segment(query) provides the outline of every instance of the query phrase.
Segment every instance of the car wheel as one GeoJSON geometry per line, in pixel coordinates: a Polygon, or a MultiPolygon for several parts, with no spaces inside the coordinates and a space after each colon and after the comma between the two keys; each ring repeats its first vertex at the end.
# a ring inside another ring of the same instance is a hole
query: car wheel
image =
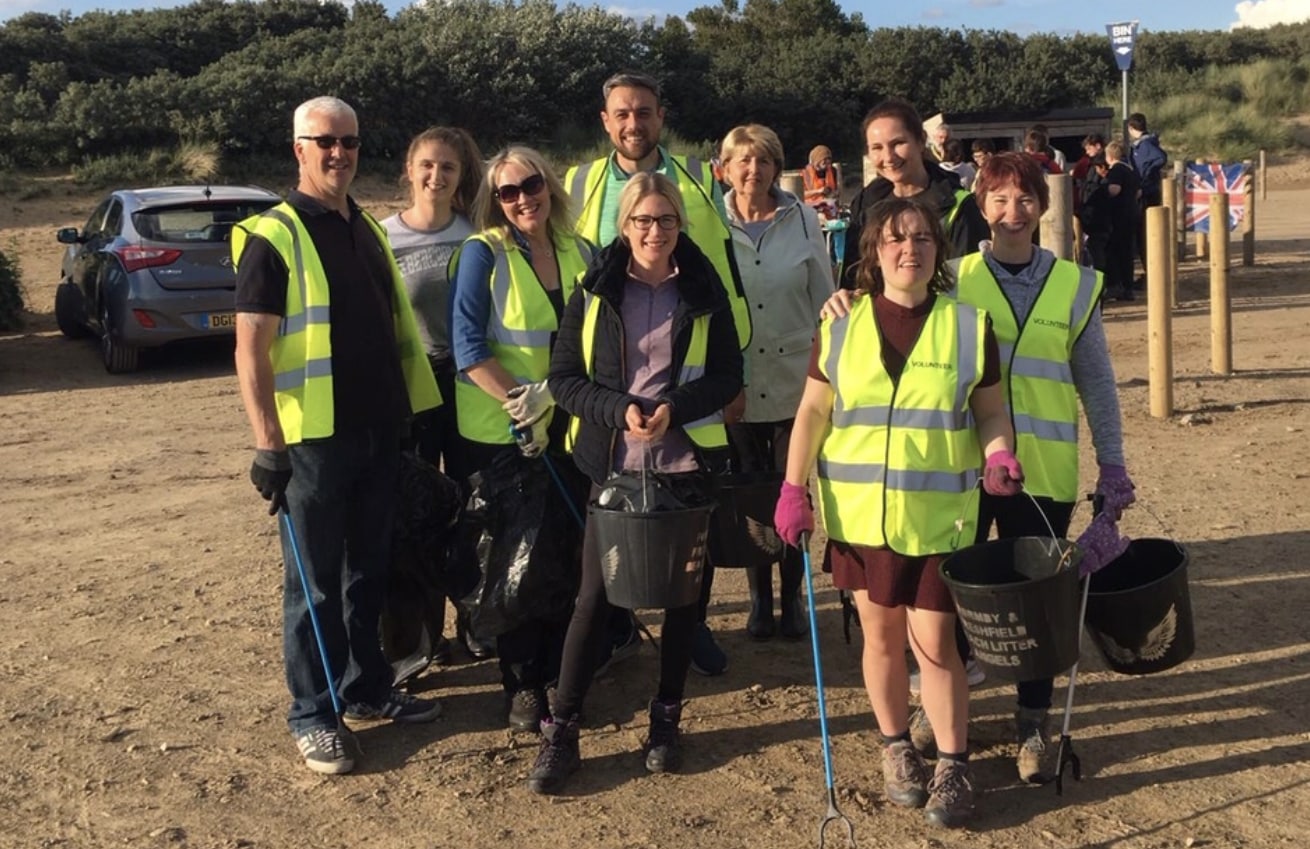
{"type": "Polygon", "coordinates": [[[85,323],[85,312],[81,290],[72,281],[64,281],[57,286],[55,301],[55,315],[58,328],[65,337],[72,339],[85,338],[90,332],[85,323]]]}
{"type": "Polygon", "coordinates": [[[115,338],[110,316],[110,311],[106,300],[101,306],[100,315],[101,330],[100,345],[103,363],[106,371],[112,374],[120,374],[134,371],[138,368],[140,352],[139,348],[124,344],[115,338]]]}

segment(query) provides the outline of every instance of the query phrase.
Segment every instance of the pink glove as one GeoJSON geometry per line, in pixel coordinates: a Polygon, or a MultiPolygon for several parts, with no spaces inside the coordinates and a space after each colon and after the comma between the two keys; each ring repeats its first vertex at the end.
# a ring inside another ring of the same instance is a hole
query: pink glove
{"type": "Polygon", "coordinates": [[[987,457],[984,471],[983,482],[984,490],[989,494],[995,496],[1014,496],[1022,490],[1023,471],[1015,455],[1010,450],[1000,450],[987,457]]]}
{"type": "Polygon", "coordinates": [[[1096,516],[1076,542],[1084,555],[1079,567],[1080,576],[1085,576],[1097,571],[1124,553],[1130,544],[1130,540],[1120,535],[1112,513],[1103,512],[1096,516]]]}
{"type": "Polygon", "coordinates": [[[806,488],[783,481],[774,516],[775,529],[780,538],[794,547],[799,547],[802,533],[812,533],[815,527],[813,515],[806,488]]]}
{"type": "Polygon", "coordinates": [[[1123,509],[1135,502],[1134,485],[1128,476],[1124,466],[1111,464],[1099,464],[1099,477],[1096,488],[1096,494],[1103,497],[1103,510],[1110,512],[1116,521],[1121,518],[1123,509]]]}

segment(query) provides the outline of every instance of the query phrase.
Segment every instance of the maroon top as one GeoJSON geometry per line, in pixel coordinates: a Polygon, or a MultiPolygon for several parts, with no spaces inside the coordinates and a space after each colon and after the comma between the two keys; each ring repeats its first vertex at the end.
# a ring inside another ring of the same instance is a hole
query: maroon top
{"type": "MultiPolygon", "coordinates": [[[[887,607],[905,606],[944,612],[955,612],[954,604],[937,568],[946,555],[911,557],[892,550],[829,540],[825,551],[823,569],[832,573],[834,585],[845,590],[866,589],[872,602],[887,607]]],[[[907,308],[892,302],[879,293],[874,301],[875,317],[880,336],[883,366],[894,381],[898,380],[907,358],[935,302],[935,294],[916,307],[907,308]]],[[[988,318],[984,346],[983,375],[978,387],[993,386],[1001,381],[999,348],[988,318]]],[[[826,382],[826,378],[819,370],[820,339],[816,336],[812,349],[809,377],[826,382]]]]}

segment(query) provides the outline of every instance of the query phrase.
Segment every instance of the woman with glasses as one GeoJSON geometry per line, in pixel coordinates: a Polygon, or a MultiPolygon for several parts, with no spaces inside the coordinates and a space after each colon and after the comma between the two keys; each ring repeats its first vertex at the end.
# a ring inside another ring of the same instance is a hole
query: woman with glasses
{"type": "MultiPolygon", "coordinates": [[[[724,466],[727,439],[721,411],[742,389],[742,360],[728,299],[709,260],[683,231],[687,217],[676,185],[662,174],[643,172],[630,177],[618,198],[619,238],[598,253],[566,309],[550,368],[550,386],[562,408],[576,418],[573,456],[578,468],[591,479],[593,498],[612,475],[651,469],[671,483],[703,494],[708,492],[708,475],[724,466]]],[[[578,715],[607,637],[607,601],[593,525],[589,522],[585,533],[581,585],[566,638],[562,668],[551,717],[542,724],[542,744],[528,786],[535,793],[557,794],[580,765],[578,715]]],[[[699,613],[697,602],[664,611],[658,690],[649,704],[650,727],[644,753],[646,770],[654,773],[678,770],[681,760],[679,725],[683,695],[699,613]]]]}
{"type": "MultiPolygon", "coordinates": [[[[736,257],[748,301],[754,306],[753,335],[746,353],[746,402],[742,420],[726,422],[737,470],[745,472],[783,472],[795,412],[802,393],[818,312],[835,287],[819,219],[814,209],[778,187],[785,157],[780,140],[770,128],[751,123],[729,131],[721,146],[730,191],[724,196],[736,257]]],[[[775,624],[772,566],[747,568],[751,605],[746,627],[749,636],[762,641],[779,632],[786,639],[800,639],[808,635],[808,620],[801,601],[802,559],[797,549],[784,549],[780,555],[780,618],[775,624]]]]}
{"type": "MultiPolygon", "coordinates": [[[[556,459],[548,460],[578,504],[586,488],[562,451],[568,416],[558,414],[546,383],[551,348],[564,306],[592,255],[589,245],[574,232],[566,193],[540,153],[527,147],[510,147],[490,159],[472,211],[478,233],[466,241],[454,259],[451,324],[452,346],[458,374],[455,391],[456,413],[464,466],[470,473],[495,469],[512,474],[516,463],[548,453],[556,459]]],[[[532,618],[497,636],[497,650],[508,707],[508,725],[517,730],[536,730],[546,710],[545,688],[556,676],[570,609],[564,608],[545,618],[532,618]]],[[[565,520],[560,527],[543,528],[535,545],[541,545],[545,536],[576,532],[565,520]]],[[[576,586],[576,562],[560,563],[562,582],[576,586]]],[[[563,552],[573,551],[577,541],[551,536],[563,552]]]]}

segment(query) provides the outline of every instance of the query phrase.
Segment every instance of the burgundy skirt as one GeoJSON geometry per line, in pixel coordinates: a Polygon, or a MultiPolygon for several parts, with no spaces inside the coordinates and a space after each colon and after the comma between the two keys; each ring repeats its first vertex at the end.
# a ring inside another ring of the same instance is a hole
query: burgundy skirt
{"type": "Polygon", "coordinates": [[[939,567],[946,555],[911,557],[886,549],[829,540],[825,549],[823,569],[832,573],[834,585],[843,590],[866,590],[871,601],[885,607],[904,606],[949,613],[955,613],[954,602],[939,572],[939,567]]]}

